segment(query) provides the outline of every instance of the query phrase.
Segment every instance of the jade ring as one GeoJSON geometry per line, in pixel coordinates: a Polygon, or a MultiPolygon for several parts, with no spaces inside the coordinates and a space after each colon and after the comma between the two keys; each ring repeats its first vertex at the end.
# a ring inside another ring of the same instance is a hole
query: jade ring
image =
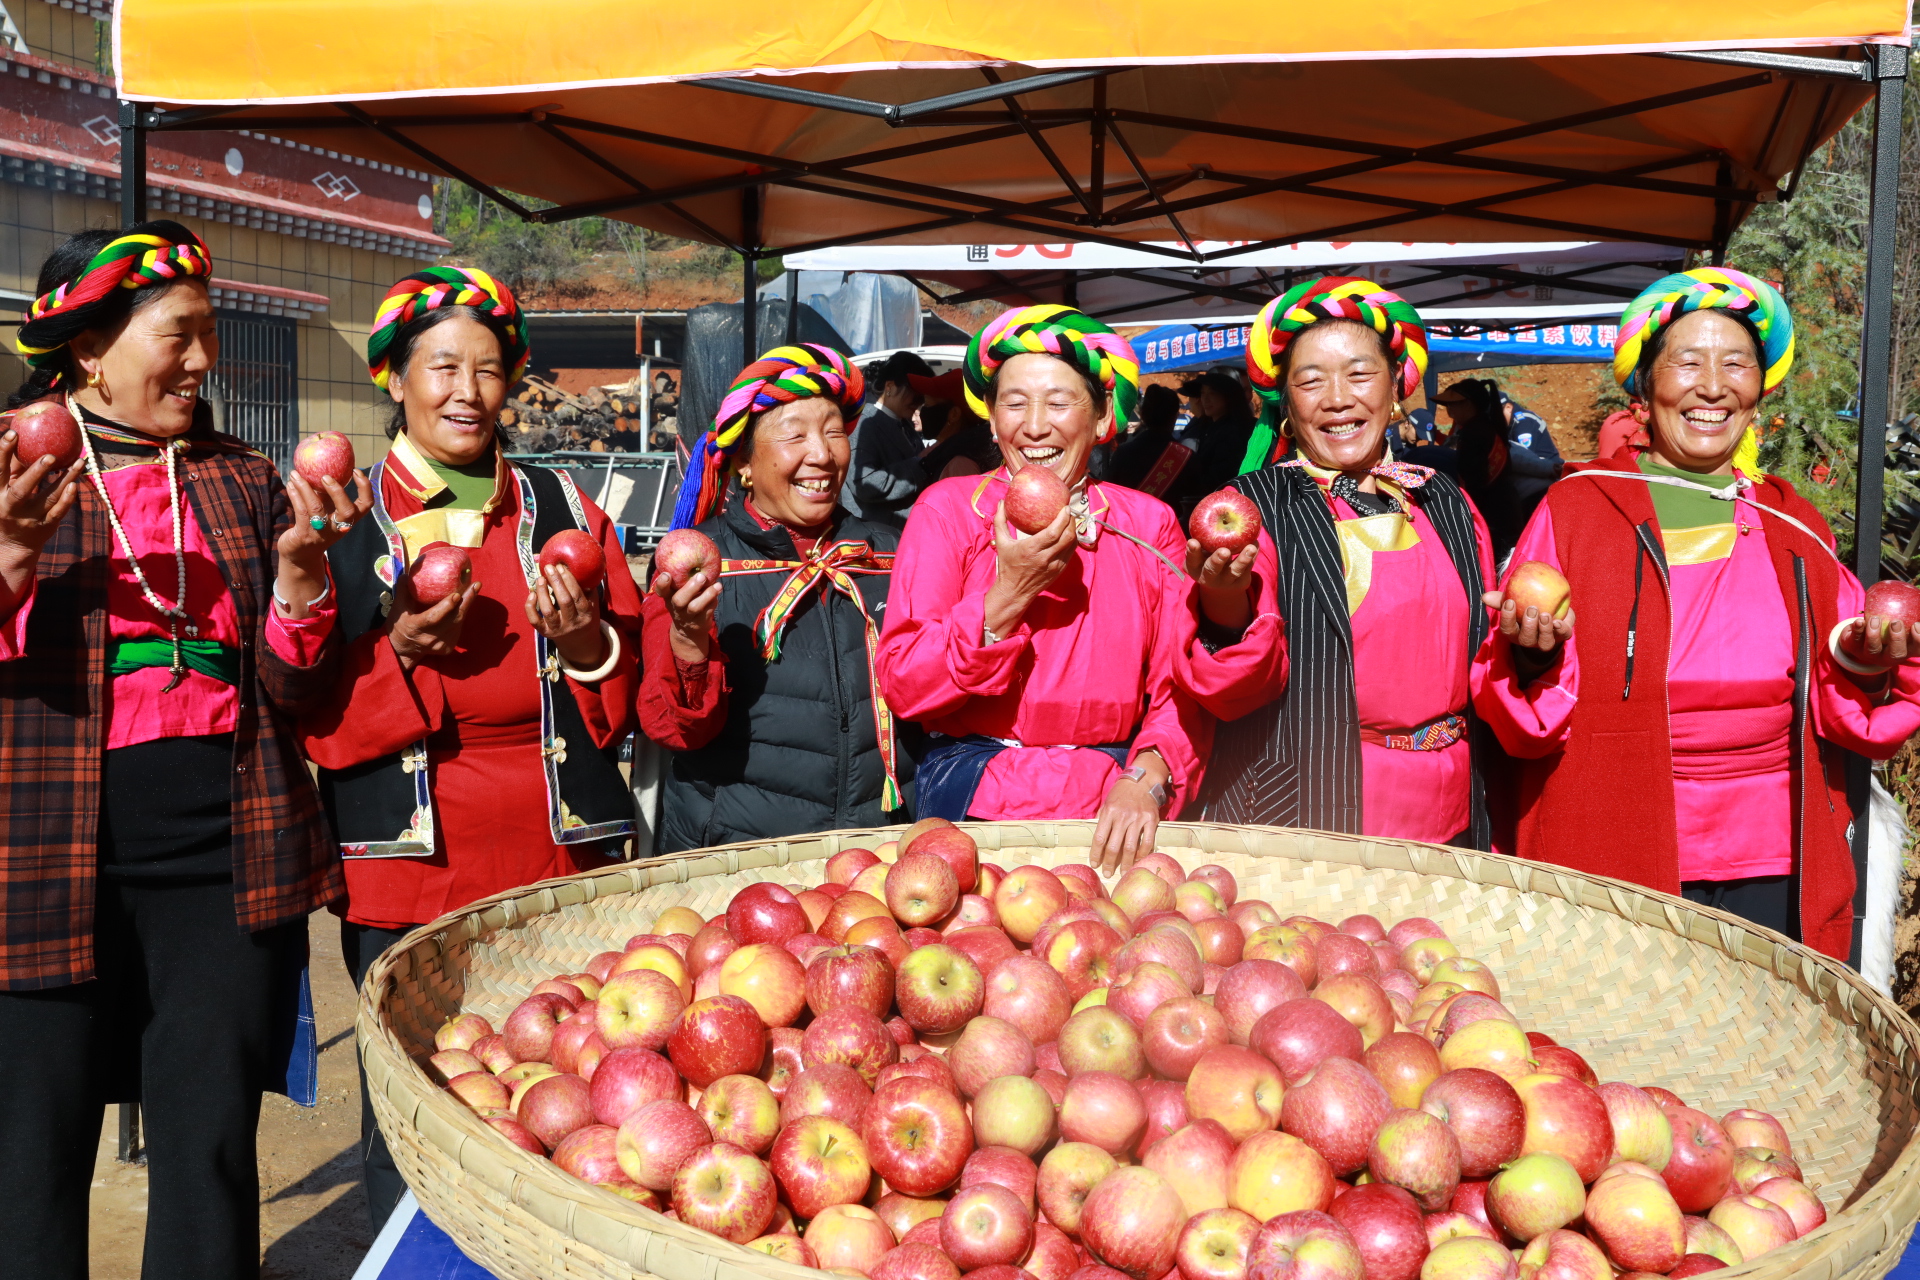
{"type": "Polygon", "coordinates": [[[314,516],[308,521],[310,529],[315,532],[321,532],[326,529],[328,522],[327,518],[320,516],[314,516]]]}

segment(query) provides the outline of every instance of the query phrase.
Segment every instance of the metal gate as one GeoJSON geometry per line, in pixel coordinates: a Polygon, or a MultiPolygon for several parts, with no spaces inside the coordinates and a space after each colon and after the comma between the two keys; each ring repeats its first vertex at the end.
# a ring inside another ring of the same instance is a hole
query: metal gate
{"type": "Polygon", "coordinates": [[[298,439],[296,322],[289,318],[222,312],[216,314],[221,356],[209,380],[209,396],[216,410],[220,429],[240,438],[269,456],[283,473],[290,471],[293,451],[298,439]]]}

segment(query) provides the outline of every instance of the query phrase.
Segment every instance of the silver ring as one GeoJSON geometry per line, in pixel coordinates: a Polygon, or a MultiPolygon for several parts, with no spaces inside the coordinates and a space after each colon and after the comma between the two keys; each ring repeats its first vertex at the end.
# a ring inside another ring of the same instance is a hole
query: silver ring
{"type": "Polygon", "coordinates": [[[335,518],[332,522],[333,527],[336,532],[343,533],[349,532],[354,527],[352,522],[335,518]]]}

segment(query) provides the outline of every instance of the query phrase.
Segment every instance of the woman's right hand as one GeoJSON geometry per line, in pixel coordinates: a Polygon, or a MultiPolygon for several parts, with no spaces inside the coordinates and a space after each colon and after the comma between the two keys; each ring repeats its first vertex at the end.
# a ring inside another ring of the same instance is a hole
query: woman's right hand
{"type": "Polygon", "coordinates": [[[389,640],[405,670],[410,670],[422,660],[450,656],[457,650],[464,616],[479,593],[479,583],[472,583],[460,593],[449,596],[430,606],[422,607],[414,597],[409,582],[403,578],[396,588],[394,609],[389,621],[389,640]]]}
{"type": "Polygon", "coordinates": [[[1004,502],[997,505],[994,518],[994,541],[997,563],[996,577],[986,596],[984,624],[997,635],[1005,636],[1017,626],[1032,601],[1058,578],[1072,561],[1077,545],[1077,531],[1070,509],[1064,508],[1041,532],[1017,537],[1009,524],[1004,502]]]}
{"type": "Polygon", "coordinates": [[[30,571],[43,548],[77,500],[79,479],[85,465],[84,457],[60,474],[49,456],[29,461],[17,457],[18,434],[10,430],[0,435],[0,473],[6,476],[6,483],[0,487],[0,573],[17,565],[30,571]]]}
{"type": "Polygon", "coordinates": [[[695,571],[681,587],[675,588],[669,575],[664,572],[655,573],[650,590],[665,603],[672,623],[670,642],[676,660],[691,665],[709,660],[713,621],[721,593],[721,580],[708,578],[704,572],[695,571]]]}
{"type": "Polygon", "coordinates": [[[1572,634],[1574,615],[1570,609],[1564,618],[1555,618],[1541,613],[1537,606],[1530,605],[1523,611],[1499,590],[1483,593],[1484,604],[1498,612],[1498,625],[1501,636],[1535,667],[1547,666],[1572,634]]]}

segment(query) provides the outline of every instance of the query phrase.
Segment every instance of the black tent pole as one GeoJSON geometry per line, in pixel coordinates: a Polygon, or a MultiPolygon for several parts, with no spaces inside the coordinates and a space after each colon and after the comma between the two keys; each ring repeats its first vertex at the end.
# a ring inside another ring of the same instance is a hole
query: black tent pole
{"type": "Polygon", "coordinates": [[[121,188],[121,221],[124,228],[147,221],[147,135],[141,103],[121,101],[119,107],[121,188]]]}
{"type": "Polygon", "coordinates": [[[762,188],[755,186],[742,189],[742,244],[747,246],[743,259],[742,368],[754,362],[759,356],[757,324],[758,318],[758,283],[757,268],[761,230],[761,208],[762,188]]]}
{"type": "Polygon", "coordinates": [[[786,274],[786,287],[787,304],[784,341],[786,345],[793,345],[797,338],[797,304],[798,270],[789,270],[786,274]]]}
{"type": "MultiPolygon", "coordinates": [[[[1857,404],[1859,436],[1855,520],[1855,572],[1863,584],[1872,585],[1880,576],[1886,429],[1890,421],[1889,401],[1902,98],[1908,66],[1908,49],[1897,45],[1868,45],[1875,83],[1866,264],[1857,404]]],[[[1848,760],[1848,796],[1854,815],[1851,842],[1857,880],[1850,961],[1857,967],[1861,961],[1868,864],[1871,763],[1860,756],[1848,760]]]]}

